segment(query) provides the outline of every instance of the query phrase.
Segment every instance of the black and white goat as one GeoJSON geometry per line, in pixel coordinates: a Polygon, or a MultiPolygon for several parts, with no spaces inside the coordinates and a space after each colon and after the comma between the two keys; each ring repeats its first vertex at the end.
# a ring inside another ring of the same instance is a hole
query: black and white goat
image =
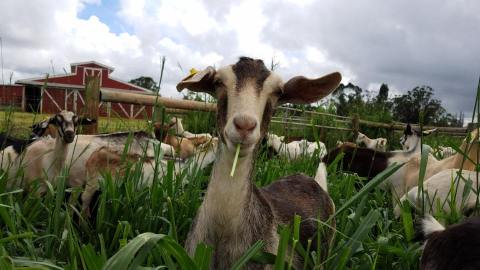
{"type": "MultiPolygon", "coordinates": [[[[326,179],[315,179],[300,174],[284,177],[266,187],[258,188],[254,182],[254,161],[259,144],[266,133],[276,106],[286,103],[306,104],[315,102],[326,96],[337,87],[341,79],[340,73],[333,73],[317,79],[308,79],[302,76],[292,78],[286,84],[275,74],[269,71],[261,60],[242,57],[237,63],[217,70],[211,67],[187,77],[176,86],[179,91],[186,88],[193,91],[201,91],[209,93],[217,98],[217,129],[220,142],[216,160],[214,164],[206,195],[189,232],[185,245],[188,252],[193,255],[198,244],[203,242],[215,248],[211,264],[212,269],[227,269],[244,254],[247,249],[258,240],[264,240],[265,250],[275,254],[279,243],[277,228],[280,224],[290,224],[295,214],[302,216],[300,232],[300,242],[306,245],[308,239],[313,239],[313,250],[317,245],[315,238],[318,223],[312,219],[327,220],[334,212],[334,204],[326,190],[326,179]],[[239,147],[239,156],[234,175],[230,175],[237,147],[239,147]]],[[[323,226],[324,232],[321,243],[322,255],[326,254],[333,231],[323,226]]],[[[263,269],[267,267],[252,262],[247,264],[246,269],[263,269]]],[[[294,260],[297,266],[301,262],[294,260]]]]}
{"type": "MultiPolygon", "coordinates": [[[[421,147],[421,142],[420,135],[409,126],[407,124],[400,142],[406,151],[380,152],[374,149],[358,147],[352,143],[343,143],[338,147],[330,151],[323,160],[327,165],[334,161],[338,154],[345,153],[341,161],[343,170],[356,173],[360,176],[370,179],[374,177],[381,172],[394,163],[401,163],[406,161],[415,156],[419,155],[421,147]]],[[[401,167],[400,169],[393,175],[401,173],[401,167]]]]}
{"type": "Polygon", "coordinates": [[[427,239],[423,251],[420,265],[420,269],[425,270],[449,270],[454,269],[473,270],[480,269],[480,217],[471,217],[461,223],[445,228],[436,220],[431,216],[427,216],[423,221],[423,232],[427,239]]]}

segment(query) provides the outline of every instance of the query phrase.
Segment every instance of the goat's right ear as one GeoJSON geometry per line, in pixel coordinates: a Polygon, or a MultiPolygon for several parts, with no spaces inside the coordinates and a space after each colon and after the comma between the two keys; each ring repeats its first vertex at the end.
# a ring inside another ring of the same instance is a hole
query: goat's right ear
{"type": "Polygon", "coordinates": [[[309,79],[303,76],[297,76],[291,79],[284,84],[282,93],[279,100],[279,104],[289,103],[300,104],[309,104],[318,101],[324,97],[328,95],[337,88],[341,81],[342,77],[339,72],[335,72],[316,79],[309,79]]]}
{"type": "Polygon", "coordinates": [[[179,92],[186,88],[189,90],[197,92],[205,92],[213,95],[215,91],[214,86],[214,77],[216,73],[215,69],[210,66],[205,69],[201,71],[191,74],[178,83],[176,87],[179,92]]]}

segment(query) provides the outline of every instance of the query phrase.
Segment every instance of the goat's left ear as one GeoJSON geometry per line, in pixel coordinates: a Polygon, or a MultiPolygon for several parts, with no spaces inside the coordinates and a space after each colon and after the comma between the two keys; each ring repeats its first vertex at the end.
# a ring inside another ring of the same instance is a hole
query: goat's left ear
{"type": "Polygon", "coordinates": [[[92,119],[83,117],[79,117],[77,123],[80,125],[87,125],[96,123],[97,121],[96,119],[92,119]]]}
{"type": "Polygon", "coordinates": [[[214,86],[214,79],[216,72],[213,67],[210,66],[205,69],[201,71],[191,74],[178,83],[176,87],[179,92],[186,88],[192,91],[199,92],[205,92],[214,95],[215,91],[214,86]]]}
{"type": "Polygon", "coordinates": [[[426,136],[431,134],[435,132],[436,131],[437,131],[436,127],[435,129],[425,130],[423,131],[423,135],[426,136]]]}
{"type": "Polygon", "coordinates": [[[316,79],[309,79],[305,77],[301,76],[297,76],[291,79],[284,84],[283,88],[283,92],[279,100],[279,104],[289,103],[300,104],[309,104],[317,101],[321,99],[331,93],[339,85],[342,78],[341,74],[339,72],[335,72],[316,79]]]}

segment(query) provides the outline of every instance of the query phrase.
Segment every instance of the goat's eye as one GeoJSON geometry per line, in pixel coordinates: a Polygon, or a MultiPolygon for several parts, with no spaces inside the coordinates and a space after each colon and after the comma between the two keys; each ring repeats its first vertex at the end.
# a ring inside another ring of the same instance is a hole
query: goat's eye
{"type": "Polygon", "coordinates": [[[215,79],[214,82],[214,86],[215,88],[223,86],[223,83],[221,79],[215,79]]]}

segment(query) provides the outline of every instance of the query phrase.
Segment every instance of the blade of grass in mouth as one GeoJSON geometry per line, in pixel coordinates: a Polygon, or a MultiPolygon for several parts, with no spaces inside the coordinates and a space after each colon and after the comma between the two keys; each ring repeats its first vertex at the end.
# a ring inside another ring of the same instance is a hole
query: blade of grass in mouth
{"type": "Polygon", "coordinates": [[[233,162],[231,171],[230,176],[233,177],[235,172],[236,166],[238,160],[240,149],[240,144],[237,144],[236,150],[235,157],[233,162]]]}

